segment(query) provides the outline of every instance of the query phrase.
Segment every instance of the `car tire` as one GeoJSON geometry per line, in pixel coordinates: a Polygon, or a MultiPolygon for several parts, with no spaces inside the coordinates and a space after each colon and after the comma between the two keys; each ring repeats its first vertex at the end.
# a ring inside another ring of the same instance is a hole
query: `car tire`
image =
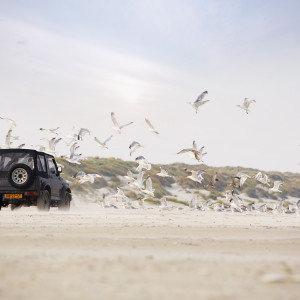
{"type": "Polygon", "coordinates": [[[50,195],[48,191],[46,190],[44,191],[43,191],[42,195],[38,197],[37,202],[37,206],[38,210],[43,211],[49,211],[50,209],[50,195]]]}
{"type": "Polygon", "coordinates": [[[16,164],[10,168],[8,172],[8,180],[10,184],[14,187],[19,189],[23,189],[29,186],[32,182],[34,178],[34,176],[33,172],[30,168],[30,167],[25,164],[16,164]]]}
{"type": "Polygon", "coordinates": [[[60,202],[58,206],[58,209],[61,210],[68,211],[70,209],[71,195],[70,193],[66,191],[64,195],[64,197],[60,202]]]}

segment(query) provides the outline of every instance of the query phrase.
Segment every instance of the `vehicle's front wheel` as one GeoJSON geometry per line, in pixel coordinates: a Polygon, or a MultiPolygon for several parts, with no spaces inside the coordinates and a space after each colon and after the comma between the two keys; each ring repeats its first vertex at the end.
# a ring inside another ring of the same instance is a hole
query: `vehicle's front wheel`
{"type": "Polygon", "coordinates": [[[38,197],[37,202],[37,208],[42,211],[49,211],[50,207],[50,195],[48,191],[46,190],[45,190],[42,195],[38,197]]]}
{"type": "Polygon", "coordinates": [[[58,206],[59,211],[60,210],[62,210],[66,211],[70,209],[71,195],[69,192],[65,192],[64,198],[63,198],[58,206]]]}

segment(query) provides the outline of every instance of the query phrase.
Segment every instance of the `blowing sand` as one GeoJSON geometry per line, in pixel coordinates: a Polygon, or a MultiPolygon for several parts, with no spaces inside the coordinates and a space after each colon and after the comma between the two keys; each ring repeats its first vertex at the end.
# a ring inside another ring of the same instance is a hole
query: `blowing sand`
{"type": "Polygon", "coordinates": [[[243,214],[227,212],[209,212],[184,210],[162,211],[155,209],[142,210],[104,209],[96,205],[73,208],[67,213],[51,209],[50,213],[38,213],[35,208],[22,208],[13,212],[6,208],[0,212],[0,299],[161,299],[300,299],[300,217],[296,215],[243,214]]]}

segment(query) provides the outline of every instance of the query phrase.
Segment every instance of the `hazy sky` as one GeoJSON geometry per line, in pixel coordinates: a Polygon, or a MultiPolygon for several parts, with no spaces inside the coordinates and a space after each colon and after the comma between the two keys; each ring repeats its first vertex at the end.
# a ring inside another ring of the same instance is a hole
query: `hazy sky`
{"type": "MultiPolygon", "coordinates": [[[[194,139],[199,146],[206,146],[205,164],[216,166],[241,166],[269,170],[300,172],[300,115],[300,1],[229,1],[178,1],[174,0],[80,1],[68,0],[50,1],[16,0],[6,1],[0,0],[0,91],[1,107],[0,116],[14,119],[18,123],[14,134],[20,136],[20,141],[28,145],[42,143],[39,138],[51,136],[39,131],[40,127],[48,128],[61,127],[60,134],[65,136],[73,126],[89,128],[93,133],[85,138],[78,153],[103,157],[117,157],[130,160],[128,145],[135,140],[145,145],[133,155],[143,155],[152,163],[195,162],[187,155],[176,155],[179,150],[191,146],[194,139]],[[114,134],[107,150],[98,148],[93,141],[94,135],[103,140],[113,133],[110,114],[113,110],[120,124],[135,121],[120,134],[114,134]],[[208,90],[208,98],[212,101],[199,108],[198,115],[186,102],[195,100],[204,90],[208,90]],[[256,99],[248,116],[237,107],[245,97],[256,99]],[[157,136],[148,131],[145,121],[146,116],[161,134],[157,136]]],[[[0,144],[3,143],[9,125],[0,119],[0,144]]],[[[62,143],[56,147],[61,154],[68,153],[66,146],[62,143]]]]}

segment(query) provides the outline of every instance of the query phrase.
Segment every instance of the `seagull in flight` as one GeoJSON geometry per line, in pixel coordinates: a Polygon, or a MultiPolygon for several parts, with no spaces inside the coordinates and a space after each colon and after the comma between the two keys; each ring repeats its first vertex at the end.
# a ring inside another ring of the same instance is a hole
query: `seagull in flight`
{"type": "Polygon", "coordinates": [[[73,176],[76,180],[78,180],[79,183],[82,184],[88,181],[91,183],[94,183],[95,178],[101,178],[102,176],[98,174],[86,174],[85,172],[81,171],[77,173],[73,176]]]}
{"type": "Polygon", "coordinates": [[[88,129],[84,128],[80,128],[79,132],[77,136],[77,139],[81,141],[83,141],[83,137],[87,134],[91,135],[91,131],[88,129]]]}
{"type": "Polygon", "coordinates": [[[46,147],[41,145],[29,145],[32,147],[36,149],[38,150],[36,151],[45,152],[46,151],[46,147]]]}
{"type": "Polygon", "coordinates": [[[58,135],[58,133],[56,131],[61,127],[59,127],[52,129],[48,129],[40,128],[40,131],[44,131],[49,133],[58,135]]]}
{"type": "Polygon", "coordinates": [[[274,192],[281,192],[283,191],[279,190],[280,186],[284,184],[283,183],[282,181],[274,181],[274,186],[271,188],[269,188],[269,193],[274,192]]]}
{"type": "Polygon", "coordinates": [[[70,157],[73,155],[75,155],[75,151],[79,149],[81,147],[77,145],[77,142],[73,143],[70,147],[70,157]]]}
{"type": "Polygon", "coordinates": [[[138,148],[143,147],[139,142],[134,141],[130,144],[129,149],[131,150],[130,153],[130,157],[138,148]]]}
{"type": "Polygon", "coordinates": [[[208,153],[203,153],[204,147],[206,146],[202,146],[199,150],[197,150],[197,146],[195,141],[193,141],[193,147],[191,148],[186,148],[178,152],[177,154],[183,154],[181,153],[191,152],[193,153],[196,160],[200,162],[202,161],[202,157],[208,153]]]}
{"type": "Polygon", "coordinates": [[[143,169],[146,170],[150,170],[152,166],[151,165],[151,164],[147,162],[147,160],[142,156],[140,156],[135,159],[139,165],[136,169],[137,172],[141,172],[143,169]]]}
{"type": "Polygon", "coordinates": [[[215,174],[210,176],[209,179],[209,181],[207,185],[205,185],[206,188],[210,188],[214,189],[215,187],[216,182],[220,180],[217,178],[217,174],[218,175],[216,172],[215,174]]]}
{"type": "Polygon", "coordinates": [[[8,149],[11,148],[11,144],[12,144],[11,140],[19,140],[19,137],[17,136],[13,136],[11,135],[12,131],[12,129],[9,129],[5,139],[5,143],[6,144],[2,145],[2,148],[8,149]]]}
{"type": "Polygon", "coordinates": [[[245,110],[246,114],[248,114],[250,112],[249,107],[251,103],[255,103],[256,101],[257,100],[245,98],[243,104],[241,105],[237,105],[237,107],[239,107],[244,110],[245,110]]]}
{"type": "Polygon", "coordinates": [[[98,137],[94,137],[94,139],[97,145],[98,146],[102,148],[104,148],[108,149],[108,146],[107,148],[106,143],[110,141],[113,136],[112,134],[111,136],[106,139],[103,143],[98,139],[96,138],[98,137]]]}
{"type": "Polygon", "coordinates": [[[137,179],[135,179],[127,184],[131,187],[131,188],[140,190],[141,192],[144,188],[144,185],[143,184],[145,180],[144,181],[143,176],[145,172],[143,171],[142,171],[137,175],[137,179]]]}
{"type": "Polygon", "coordinates": [[[247,179],[252,177],[244,173],[240,172],[239,172],[236,177],[236,178],[240,178],[240,181],[239,186],[242,187],[247,179]]]}
{"type": "Polygon", "coordinates": [[[267,175],[266,174],[264,175],[260,172],[259,172],[255,175],[255,179],[264,185],[266,185],[270,186],[269,181],[270,183],[270,181],[267,175]]]}
{"type": "Polygon", "coordinates": [[[118,133],[121,134],[121,129],[131,124],[133,124],[133,122],[130,122],[121,126],[119,126],[118,122],[116,120],[114,112],[111,112],[111,118],[114,125],[112,128],[118,133]]]}
{"type": "Polygon", "coordinates": [[[189,170],[185,168],[184,170],[191,173],[192,174],[186,177],[194,181],[199,183],[200,184],[201,184],[203,179],[202,174],[206,172],[202,170],[197,171],[193,170],[189,170]]]}
{"type": "Polygon", "coordinates": [[[195,110],[195,111],[197,115],[198,108],[204,104],[210,101],[211,100],[204,100],[205,96],[209,93],[206,91],[205,91],[199,95],[197,99],[193,102],[186,102],[189,104],[193,106],[195,110]]]}
{"type": "Polygon", "coordinates": [[[152,181],[150,177],[148,177],[146,181],[146,185],[145,189],[142,190],[142,192],[150,196],[154,197],[154,193],[155,189],[152,188],[152,181]]]}
{"type": "Polygon", "coordinates": [[[130,182],[136,181],[135,180],[133,173],[129,170],[128,169],[127,175],[124,176],[124,177],[129,185],[130,182]]]}
{"type": "Polygon", "coordinates": [[[160,168],[160,172],[156,174],[157,176],[164,177],[173,177],[169,175],[168,176],[168,172],[165,168],[161,167],[160,168]]]}
{"type": "Polygon", "coordinates": [[[14,120],[7,118],[0,117],[0,119],[9,121],[10,125],[10,126],[9,130],[13,130],[16,126],[16,122],[14,120]]]}
{"type": "Polygon", "coordinates": [[[234,190],[233,191],[232,189],[231,194],[230,200],[229,200],[232,211],[236,211],[241,212],[241,208],[240,204],[242,201],[242,200],[234,190]]]}
{"type": "Polygon", "coordinates": [[[44,138],[40,140],[46,140],[48,141],[49,147],[48,151],[54,153],[55,153],[56,144],[61,140],[63,139],[61,138],[57,138],[59,139],[53,138],[49,140],[44,138]]]}
{"type": "Polygon", "coordinates": [[[79,165],[81,164],[80,162],[82,154],[76,154],[74,153],[69,156],[64,156],[64,155],[60,157],[62,158],[69,162],[70,163],[79,165]]]}
{"type": "Polygon", "coordinates": [[[157,134],[159,134],[159,132],[155,130],[154,126],[152,125],[150,121],[146,118],[145,119],[145,120],[147,124],[149,127],[149,131],[153,132],[157,134]]]}

